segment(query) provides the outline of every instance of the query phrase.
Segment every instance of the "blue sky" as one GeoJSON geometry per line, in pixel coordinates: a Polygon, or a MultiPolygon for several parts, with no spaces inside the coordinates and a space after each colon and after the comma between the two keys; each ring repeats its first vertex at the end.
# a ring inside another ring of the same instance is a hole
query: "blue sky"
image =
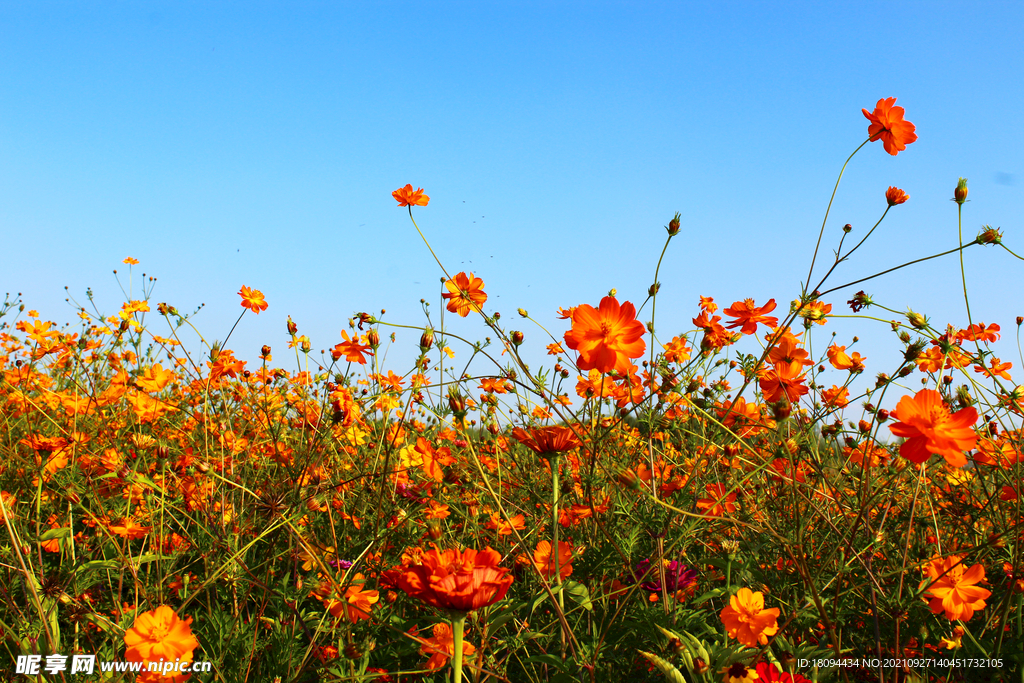
{"type": "MultiPolygon", "coordinates": [[[[853,159],[840,187],[822,245],[827,258],[847,222],[862,236],[885,208],[884,189],[894,184],[911,194],[835,278],[834,285],[957,245],[956,205],[949,201],[959,175],[971,180],[963,231],[970,240],[984,224],[1002,227],[1019,254],[1024,150],[1023,6],[1018,3],[195,3],[0,3],[0,214],[5,252],[0,291],[22,292],[25,304],[58,323],[75,321],[66,293],[83,302],[90,286],[104,313],[114,313],[124,299],[111,272],[132,255],[136,293],[142,272],[158,278],[153,297],[187,311],[206,304],[193,321],[209,339],[223,339],[241,310],[236,292],[243,284],[264,291],[270,310],[243,320],[228,345],[252,361],[263,343],[274,346],[275,364],[287,365],[285,322],[290,314],[317,350],[335,345],[353,312],[387,309],[390,322],[422,325],[421,297],[439,314],[439,269],[390,193],[407,182],[427,190],[431,205],[415,210],[420,225],[451,272],[472,271],[486,282],[487,308],[526,332],[530,362],[546,363],[541,332],[514,320],[521,306],[560,337],[557,307],[597,302],[613,286],[622,300],[643,301],[673,212],[682,212],[682,231],[664,256],[657,325],[663,340],[692,328],[699,295],[713,296],[724,307],[736,299],[791,301],[799,292],[835,179],[844,159],[867,135],[861,108],[895,95],[920,138],[896,158],[869,144],[853,159]]],[[[958,261],[948,257],[830,296],[837,313],[861,286],[892,309],[914,308],[941,324],[966,325],[958,261]]],[[[974,317],[1004,327],[997,354],[1021,367],[1013,339],[1022,297],[1021,263],[999,249],[973,247],[965,257],[974,317]]],[[[859,335],[870,375],[892,369],[900,353],[887,325],[834,321],[814,332],[819,343],[859,335]]],[[[418,333],[401,332],[388,361],[403,373],[414,354],[418,333]]],[[[487,335],[482,321],[447,317],[452,330],[472,339],[487,335]]]]}

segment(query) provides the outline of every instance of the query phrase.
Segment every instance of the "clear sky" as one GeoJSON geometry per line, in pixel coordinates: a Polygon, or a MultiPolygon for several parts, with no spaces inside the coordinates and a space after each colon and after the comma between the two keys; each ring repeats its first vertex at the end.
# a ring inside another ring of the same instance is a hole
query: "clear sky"
{"type": "MultiPolygon", "coordinates": [[[[228,343],[240,357],[255,361],[261,344],[273,345],[276,365],[287,364],[285,321],[290,314],[317,351],[334,345],[353,312],[387,309],[390,322],[422,325],[421,297],[439,314],[439,270],[390,192],[407,183],[426,189],[431,205],[415,210],[420,225],[451,272],[467,270],[485,279],[489,310],[525,331],[532,362],[546,362],[540,330],[514,321],[521,306],[559,336],[568,327],[554,316],[559,305],[595,304],[614,286],[622,300],[643,301],[673,212],[682,212],[682,227],[662,265],[657,327],[663,340],[692,328],[699,295],[713,296],[724,308],[737,298],[778,299],[782,310],[799,292],[837,173],[850,152],[868,136],[862,109],[895,95],[920,138],[895,158],[870,143],[850,163],[834,204],[823,247],[827,259],[846,222],[861,236],[885,209],[884,190],[894,184],[910,194],[834,281],[834,285],[957,245],[956,205],[949,201],[959,175],[971,181],[963,230],[971,240],[985,223],[1004,228],[1008,246],[1023,254],[1024,6],[1020,2],[552,3],[2,2],[0,6],[0,291],[22,292],[26,306],[59,323],[76,321],[67,294],[82,302],[90,286],[103,312],[113,314],[124,299],[111,271],[126,275],[125,256],[140,259],[132,280],[137,297],[142,272],[159,278],[152,298],[188,310],[207,304],[193,321],[209,339],[224,338],[241,309],[237,292],[243,284],[264,291],[271,308],[257,317],[248,313],[228,343]]],[[[837,313],[861,286],[892,309],[914,308],[940,323],[966,324],[958,261],[949,257],[830,296],[837,313]]],[[[974,247],[965,256],[974,317],[1004,328],[997,354],[1020,365],[1014,341],[1016,315],[1024,314],[1022,264],[999,249],[974,247]]],[[[822,343],[833,329],[843,344],[858,333],[870,375],[893,368],[899,350],[886,325],[834,321],[814,333],[822,343]]],[[[396,371],[406,371],[419,334],[406,331],[391,354],[396,371]]],[[[480,319],[447,317],[452,330],[477,340],[488,333],[480,319]]],[[[153,313],[153,332],[165,332],[153,313]]]]}

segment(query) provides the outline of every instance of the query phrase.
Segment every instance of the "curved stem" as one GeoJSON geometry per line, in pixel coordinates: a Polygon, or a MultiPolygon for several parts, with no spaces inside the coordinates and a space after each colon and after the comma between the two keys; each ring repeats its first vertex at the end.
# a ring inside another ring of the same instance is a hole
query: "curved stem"
{"type": "Polygon", "coordinates": [[[411,204],[409,207],[409,216],[414,226],[426,245],[432,256],[433,256],[448,280],[452,279],[433,250],[427,239],[419,228],[414,218],[413,217],[411,204]]]}
{"type": "Polygon", "coordinates": [[[808,274],[805,287],[809,286],[814,267],[827,221],[834,198],[846,167],[852,158],[871,138],[869,137],[856,148],[843,165],[839,175],[827,208],[825,214],[808,274]]]}

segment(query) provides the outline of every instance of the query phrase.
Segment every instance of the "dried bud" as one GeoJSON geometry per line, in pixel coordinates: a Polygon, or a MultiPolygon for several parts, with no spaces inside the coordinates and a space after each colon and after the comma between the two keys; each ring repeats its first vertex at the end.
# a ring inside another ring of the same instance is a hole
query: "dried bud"
{"type": "Polygon", "coordinates": [[[1002,235],[999,229],[986,225],[976,238],[976,242],[980,244],[1001,244],[1002,235]]]}
{"type": "Polygon", "coordinates": [[[966,178],[959,178],[954,194],[953,201],[961,205],[965,202],[968,195],[967,180],[966,178]]]}
{"type": "Polygon", "coordinates": [[[885,386],[890,380],[889,376],[885,373],[879,373],[876,378],[876,387],[880,388],[885,386]]]}
{"type": "Polygon", "coordinates": [[[669,236],[672,237],[679,233],[680,227],[680,221],[681,215],[677,212],[671,220],[669,224],[666,228],[669,236]]]}

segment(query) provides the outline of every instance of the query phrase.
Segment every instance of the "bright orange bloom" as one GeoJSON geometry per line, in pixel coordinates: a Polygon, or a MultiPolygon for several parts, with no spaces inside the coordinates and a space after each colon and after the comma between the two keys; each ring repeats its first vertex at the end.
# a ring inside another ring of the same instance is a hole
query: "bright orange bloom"
{"type": "MultiPolygon", "coordinates": [[[[815,300],[804,306],[800,312],[800,317],[811,321],[816,324],[823,325],[827,323],[826,318],[832,309],[832,304],[828,304],[815,300]]],[[[793,311],[800,307],[800,303],[798,300],[792,303],[793,311]]]]}
{"type": "Polygon", "coordinates": [[[350,339],[346,331],[342,330],[340,333],[344,341],[334,346],[331,351],[332,359],[339,360],[343,355],[348,362],[355,362],[359,364],[365,364],[366,360],[362,354],[373,355],[372,347],[360,344],[358,339],[350,339]]]}
{"type": "Polygon", "coordinates": [[[512,535],[513,529],[517,530],[521,530],[525,529],[525,518],[523,514],[518,514],[510,518],[508,522],[503,519],[499,513],[492,513],[489,518],[488,522],[484,525],[485,528],[495,530],[498,536],[504,536],[512,535]]]}
{"type": "Polygon", "coordinates": [[[126,257],[122,262],[126,264],[132,265],[136,265],[140,262],[136,259],[132,257],[126,257]]]}
{"type": "MultiPolygon", "coordinates": [[[[419,652],[423,655],[431,655],[426,664],[426,668],[433,671],[442,668],[454,654],[454,638],[450,624],[441,622],[435,625],[432,630],[434,637],[427,639],[419,639],[422,644],[419,652]]],[[[464,640],[463,645],[463,655],[467,657],[475,653],[476,647],[464,640]]]]}
{"type": "Polygon", "coordinates": [[[375,590],[362,590],[363,575],[358,573],[353,577],[354,583],[347,588],[344,598],[340,600],[330,599],[324,600],[324,605],[333,616],[338,617],[343,616],[353,624],[365,619],[370,619],[372,606],[379,601],[379,592],[375,590]]]}
{"type": "Polygon", "coordinates": [[[871,141],[882,140],[885,151],[893,156],[906,149],[906,145],[912,143],[917,140],[914,124],[904,120],[905,111],[903,107],[893,106],[898,98],[893,97],[879,100],[873,112],[862,109],[863,114],[871,122],[868,131],[871,141]]]}
{"type": "Polygon", "coordinates": [[[712,297],[708,297],[700,296],[699,305],[703,312],[710,314],[714,314],[718,309],[718,305],[714,301],[712,297]]]}
{"type": "Polygon", "coordinates": [[[976,564],[967,569],[961,555],[934,559],[926,568],[927,578],[921,583],[920,588],[928,587],[924,594],[930,598],[930,607],[935,615],[944,611],[947,619],[967,621],[971,619],[975,611],[986,608],[985,599],[991,596],[991,592],[974,585],[985,580],[984,568],[980,564],[976,564]]]}
{"type": "Polygon", "coordinates": [[[999,358],[993,357],[990,360],[990,367],[987,368],[982,365],[975,365],[973,369],[977,372],[982,373],[989,377],[993,377],[997,376],[1007,380],[1013,380],[1007,371],[1012,368],[1012,362],[1003,363],[999,358]]]}
{"type": "Polygon", "coordinates": [[[384,572],[385,579],[409,595],[437,608],[468,612],[494,603],[504,598],[513,580],[508,568],[497,566],[501,559],[501,555],[489,547],[481,551],[467,549],[461,553],[457,550],[449,549],[442,552],[435,547],[431,550],[421,554],[419,564],[404,565],[384,572]]]}
{"type": "Polygon", "coordinates": [[[839,346],[832,344],[827,351],[828,358],[833,367],[839,370],[850,370],[854,372],[861,372],[865,369],[863,361],[866,360],[858,352],[854,352],[852,356],[845,353],[846,346],[839,346]]]}
{"type": "Polygon", "coordinates": [[[833,384],[833,387],[822,392],[821,396],[823,403],[827,406],[837,408],[845,408],[849,403],[849,393],[847,387],[839,387],[833,384]]]}
{"type": "Polygon", "coordinates": [[[398,206],[401,207],[414,205],[427,206],[430,198],[422,193],[425,191],[421,188],[414,191],[411,184],[408,184],[404,187],[396,190],[391,194],[398,202],[398,206]]]}
{"type": "Polygon", "coordinates": [[[776,363],[760,377],[759,384],[766,402],[774,402],[780,400],[784,394],[790,403],[796,402],[800,397],[808,393],[809,389],[804,382],[806,376],[800,372],[804,368],[800,361],[776,363]]]}
{"type": "MultiPolygon", "coordinates": [[[[539,542],[532,557],[524,556],[529,563],[533,565],[542,576],[547,579],[552,578],[555,572],[555,560],[550,542],[545,540],[539,542]]],[[[565,580],[571,575],[573,568],[571,564],[573,551],[572,545],[568,542],[560,541],[558,545],[558,567],[560,580],[565,580]]]]}
{"type": "Polygon", "coordinates": [[[769,637],[775,635],[778,631],[777,619],[780,613],[780,608],[764,609],[764,600],[762,592],[754,592],[744,587],[731,597],[729,606],[724,608],[720,616],[729,636],[736,639],[745,646],[752,648],[767,644],[769,637]]]}
{"type": "Polygon", "coordinates": [[[262,292],[258,290],[253,290],[246,286],[242,286],[238,293],[242,299],[241,306],[257,314],[267,309],[268,305],[262,292]]]}
{"type": "Polygon", "coordinates": [[[895,206],[906,202],[910,197],[902,190],[891,185],[886,192],[886,199],[889,206],[895,206]]]}
{"type": "Polygon", "coordinates": [[[735,491],[726,496],[726,488],[724,484],[708,484],[705,488],[710,497],[699,499],[696,504],[697,509],[705,511],[705,514],[718,517],[725,513],[733,513],[737,508],[735,501],[738,495],[735,491]]]}
{"type": "Polygon", "coordinates": [[[125,659],[129,661],[155,662],[160,660],[173,661],[180,658],[185,660],[199,644],[192,633],[190,625],[193,619],[181,620],[170,606],[162,605],[152,611],[146,612],[138,615],[132,627],[123,635],[126,646],[125,659]]]}
{"type": "Polygon", "coordinates": [[[568,346],[579,353],[577,367],[581,370],[595,369],[602,373],[615,371],[626,375],[631,365],[630,359],[642,356],[647,346],[642,338],[645,330],[643,323],[637,320],[633,303],[625,302],[620,306],[616,298],[608,296],[602,299],[597,310],[585,303],[575,308],[572,318],[572,329],[564,334],[564,338],[568,346]]]}
{"type": "Polygon", "coordinates": [[[134,540],[144,538],[152,529],[152,527],[146,527],[139,524],[131,517],[125,517],[120,524],[113,524],[109,525],[109,529],[115,534],[129,540],[134,540]]]}
{"type": "MultiPolygon", "coordinates": [[[[729,332],[720,324],[721,316],[711,316],[709,320],[710,310],[704,308],[698,317],[692,319],[693,324],[704,331],[704,336],[701,341],[701,349],[706,351],[709,350],[719,349],[729,345],[733,342],[733,334],[729,332]]],[[[713,306],[717,309],[717,305],[711,304],[713,306]]]]}
{"type": "Polygon", "coordinates": [[[923,388],[912,398],[905,396],[901,398],[892,414],[899,422],[889,425],[893,435],[908,439],[900,446],[900,455],[914,463],[923,463],[933,454],[941,455],[952,467],[961,467],[966,464],[965,452],[975,448],[978,437],[973,428],[979,415],[973,407],[964,408],[952,415],[938,391],[923,388]]]}
{"type": "Polygon", "coordinates": [[[449,299],[446,310],[457,314],[461,317],[467,317],[471,310],[481,310],[482,305],[487,299],[487,295],[483,291],[484,284],[481,278],[475,277],[470,272],[469,277],[462,271],[452,279],[445,282],[445,287],[450,291],[442,294],[442,298],[449,299]]]}
{"type": "Polygon", "coordinates": [[[562,426],[549,426],[547,427],[533,428],[528,432],[521,428],[513,428],[513,436],[521,443],[540,455],[564,452],[580,446],[581,443],[571,428],[562,426]]]}
{"type": "Polygon", "coordinates": [[[746,299],[741,302],[736,302],[730,307],[722,311],[727,315],[736,319],[725,326],[730,329],[741,327],[741,332],[746,335],[755,334],[758,322],[773,329],[777,327],[778,321],[777,317],[771,317],[764,315],[776,309],[776,299],[770,299],[763,307],[756,307],[753,299],[746,299]]]}

